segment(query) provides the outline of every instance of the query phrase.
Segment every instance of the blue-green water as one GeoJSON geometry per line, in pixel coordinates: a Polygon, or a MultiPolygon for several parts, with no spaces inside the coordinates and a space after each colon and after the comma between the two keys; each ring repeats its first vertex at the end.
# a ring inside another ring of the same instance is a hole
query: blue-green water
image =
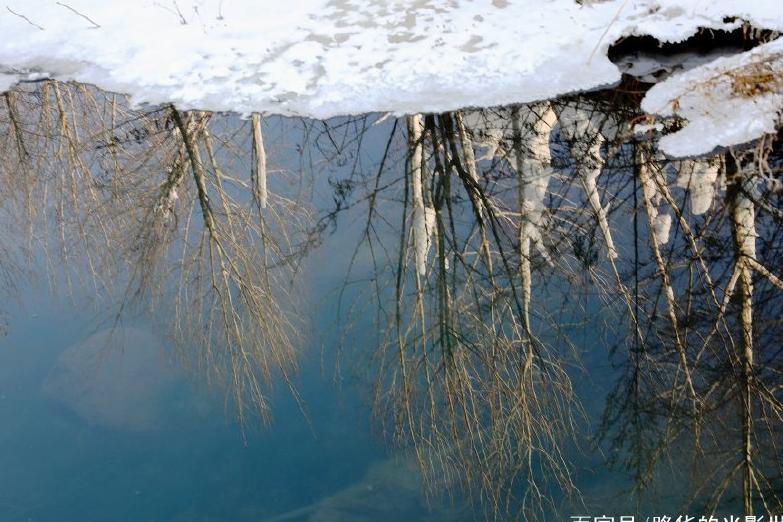
{"type": "Polygon", "coordinates": [[[64,348],[85,338],[94,326],[90,317],[74,314],[75,307],[66,304],[42,305],[48,296],[42,292],[10,317],[10,333],[0,341],[0,521],[227,521],[258,520],[315,502],[361,479],[369,464],[385,456],[369,432],[369,413],[345,393],[336,391],[329,379],[331,372],[321,372],[319,364],[305,364],[296,384],[307,404],[307,419],[284,387],[273,393],[274,424],[265,429],[253,423],[245,428],[246,441],[230,410],[224,408],[220,391],[210,391],[193,382],[183,381],[161,398],[162,408],[172,414],[164,428],[144,432],[120,431],[94,426],[42,393],[42,384],[64,348]]]}
{"type": "MultiPolygon", "coordinates": [[[[46,287],[23,286],[17,293],[20,303],[9,302],[0,309],[10,312],[8,335],[0,339],[0,522],[31,521],[203,522],[212,521],[266,521],[284,513],[300,513],[284,520],[351,521],[466,520],[443,511],[430,515],[410,488],[416,477],[399,481],[400,468],[383,468],[389,456],[377,434],[372,433],[367,391],[352,381],[351,372],[374,373],[365,361],[343,361],[344,378],[337,387],[334,382],[334,359],[340,342],[337,293],[351,264],[353,279],[361,279],[370,263],[365,249],[356,260],[351,257],[365,218],[360,208],[341,215],[337,232],[307,258],[300,282],[312,307],[302,312],[311,320],[300,359],[302,366],[294,384],[304,401],[304,412],[281,382],[271,393],[272,424],[266,428],[251,420],[242,431],[220,390],[209,389],[193,378],[181,378],[156,396],[156,406],[167,421],[155,430],[135,431],[109,428],[88,420],[44,392],[43,386],[64,350],[85,340],[110,319],[99,307],[77,296],[72,301],[54,296],[46,287]],[[391,475],[382,489],[367,480],[367,473],[377,477],[378,468],[391,475]],[[314,504],[337,498],[326,511],[308,510],[314,504]]],[[[607,472],[603,456],[585,446],[574,452],[574,479],[586,494],[588,507],[560,503],[563,517],[575,513],[631,513],[633,500],[622,495],[631,485],[625,476],[607,472]]],[[[605,396],[614,379],[604,339],[598,339],[591,322],[602,323],[595,308],[574,319],[584,323],[574,342],[586,369],[573,374],[578,394],[593,421],[599,418],[605,396]]],[[[362,338],[372,336],[375,301],[359,302],[350,321],[356,349],[347,351],[352,356],[371,351],[373,343],[362,338]]],[[[387,124],[368,131],[363,153],[378,161],[389,129],[387,124]]],[[[316,206],[329,208],[332,190],[326,173],[319,173],[312,188],[316,206]]],[[[272,141],[285,139],[287,129],[272,129],[272,141]]],[[[131,325],[157,333],[152,325],[139,319],[131,325]]],[[[339,178],[350,167],[343,165],[331,173],[339,178]]],[[[368,297],[346,295],[344,303],[368,297]]],[[[296,164],[296,155],[282,159],[296,164]]]]}
{"type": "MultiPolygon", "coordinates": [[[[342,283],[356,238],[350,219],[341,220],[341,231],[308,258],[300,281],[310,307],[302,311],[313,332],[307,332],[294,385],[304,401],[304,413],[284,384],[278,382],[270,394],[273,421],[266,427],[252,418],[242,430],[221,390],[208,388],[196,378],[183,376],[155,396],[155,408],[167,421],[153,430],[137,431],[111,428],[91,421],[45,393],[43,384],[56,369],[61,353],[111,324],[112,303],[95,304],[88,288],[75,287],[76,296],[70,299],[53,294],[44,284],[25,285],[13,292],[19,301],[7,301],[0,311],[8,313],[8,334],[0,338],[0,522],[126,521],[141,522],[263,521],[278,515],[302,509],[346,491],[372,490],[365,475],[389,460],[389,452],[377,432],[373,432],[366,391],[358,389],[350,365],[344,365],[337,387],[335,383],[335,358],[340,338],[337,327],[337,291],[342,283]]],[[[347,506],[353,520],[376,520],[384,511],[391,521],[404,514],[408,520],[428,515],[418,499],[394,511],[399,501],[393,483],[387,499],[378,497],[378,488],[363,507],[347,506]],[[378,512],[361,510],[383,503],[378,512]]],[[[299,139],[299,127],[281,123],[270,128],[270,142],[299,139]]],[[[322,206],[331,204],[331,190],[325,173],[317,178],[315,203],[322,206]]],[[[296,170],[298,155],[287,152],[275,161],[296,170]]],[[[383,148],[387,128],[376,139],[367,139],[367,149],[383,148]]],[[[145,320],[133,320],[131,326],[164,336],[145,320]]],[[[352,328],[358,335],[372,327],[369,320],[352,328]]],[[[305,520],[316,512],[305,510],[297,520],[305,520]]]]}

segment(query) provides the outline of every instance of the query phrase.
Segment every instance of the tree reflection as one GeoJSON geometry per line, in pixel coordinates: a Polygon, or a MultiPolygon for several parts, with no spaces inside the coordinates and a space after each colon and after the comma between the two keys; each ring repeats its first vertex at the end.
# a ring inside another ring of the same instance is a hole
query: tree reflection
{"type": "Polygon", "coordinates": [[[12,207],[31,241],[37,238],[54,285],[61,272],[68,290],[90,284],[96,293],[119,297],[124,311],[140,304],[152,310],[157,321],[170,327],[182,346],[198,346],[197,350],[181,350],[184,360],[232,391],[237,412],[242,419],[250,406],[265,417],[270,413],[263,387],[276,371],[287,380],[295,366],[294,315],[285,312],[292,307],[291,283],[303,234],[300,225],[307,222],[308,208],[280,194],[272,195],[266,209],[255,199],[256,191],[245,173],[250,171],[241,136],[246,127],[216,122],[220,135],[215,138],[210,130],[212,114],[181,112],[171,106],[131,111],[125,98],[82,85],[46,82],[6,93],[2,127],[4,136],[2,178],[6,209],[12,207]],[[61,271],[58,264],[70,265],[74,269],[61,271]]]}
{"type": "Polygon", "coordinates": [[[569,460],[589,429],[573,380],[580,377],[581,351],[610,348],[601,338],[619,338],[617,385],[607,399],[599,434],[642,495],[674,458],[689,486],[683,501],[711,512],[740,504],[747,514],[782,510],[780,335],[781,134],[770,135],[750,146],[727,150],[708,158],[671,161],[656,150],[657,135],[633,131],[646,117],[638,109],[639,95],[626,88],[528,105],[375,121],[373,116],[301,123],[300,172],[278,169],[259,114],[245,120],[166,106],[133,110],[125,98],[85,86],[44,81],[4,93],[0,116],[0,174],[6,239],[0,249],[3,282],[9,287],[40,257],[53,287],[84,288],[119,299],[121,315],[141,306],[173,330],[184,361],[228,389],[241,419],[253,411],[268,419],[267,387],[280,375],[288,384],[297,362],[298,300],[295,281],[302,260],[337,223],[341,213],[366,209],[359,245],[346,271],[369,283],[372,297],[361,296],[362,318],[372,302],[380,332],[373,350],[375,414],[397,443],[413,451],[431,493],[464,490],[493,518],[542,518],[557,510],[561,494],[579,496],[569,460]],[[331,180],[335,206],[318,214],[303,188],[338,166],[341,175],[331,180]],[[361,160],[369,132],[385,132],[383,151],[370,170],[361,160]]]}
{"type": "Polygon", "coordinates": [[[594,317],[589,327],[627,334],[626,350],[617,354],[623,372],[607,402],[599,435],[610,445],[615,461],[633,474],[639,495],[670,467],[684,484],[682,502],[712,512],[739,506],[748,514],[780,509],[780,397],[777,335],[781,284],[778,272],[780,136],[768,136],[755,145],[695,160],[670,161],[655,150],[656,135],[633,133],[633,125],[644,117],[628,97],[602,93],[529,106],[407,118],[407,174],[402,188],[387,179],[400,174],[379,172],[373,186],[397,192],[405,210],[395,223],[371,204],[364,241],[374,260],[382,324],[391,325],[381,344],[376,403],[379,415],[393,425],[397,439],[413,446],[430,485],[459,483],[477,495],[492,514],[529,517],[545,515],[554,489],[575,493],[564,443],[585,430],[568,368],[577,361],[569,347],[579,344],[580,307],[594,317]],[[382,222],[399,233],[396,255],[388,254],[388,236],[377,237],[382,222]]]}

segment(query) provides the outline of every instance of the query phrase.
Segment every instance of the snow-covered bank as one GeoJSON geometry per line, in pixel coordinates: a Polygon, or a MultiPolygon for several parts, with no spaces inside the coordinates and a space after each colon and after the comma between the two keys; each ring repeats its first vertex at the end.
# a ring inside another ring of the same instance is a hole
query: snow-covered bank
{"type": "MultiPolygon", "coordinates": [[[[649,35],[663,42],[683,41],[701,28],[733,30],[744,20],[759,28],[783,30],[783,18],[778,0],[732,1],[616,0],[581,6],[573,0],[482,0],[460,3],[444,0],[427,0],[363,2],[356,0],[291,0],[284,2],[241,0],[73,1],[9,0],[0,15],[0,91],[20,80],[47,77],[91,83],[108,90],[131,93],[134,103],[175,103],[178,107],[243,113],[260,112],[325,118],[337,115],[378,111],[401,113],[430,112],[549,99],[562,94],[608,86],[620,80],[620,70],[606,57],[609,46],[624,35],[649,35]]],[[[698,151],[753,137],[750,132],[721,135],[714,143],[702,139],[698,151]]],[[[667,152],[693,155],[695,149],[672,147],[667,152]]],[[[660,110],[653,101],[647,103],[651,110],[660,110]]]]}
{"type": "Polygon", "coordinates": [[[688,119],[688,124],[681,130],[660,139],[660,146],[663,151],[674,156],[684,156],[706,154],[719,145],[727,146],[750,141],[766,133],[773,133],[779,125],[783,108],[783,39],[779,39],[740,55],[725,57],[676,75],[653,87],[645,97],[641,106],[647,112],[665,115],[675,114],[688,119]]]}

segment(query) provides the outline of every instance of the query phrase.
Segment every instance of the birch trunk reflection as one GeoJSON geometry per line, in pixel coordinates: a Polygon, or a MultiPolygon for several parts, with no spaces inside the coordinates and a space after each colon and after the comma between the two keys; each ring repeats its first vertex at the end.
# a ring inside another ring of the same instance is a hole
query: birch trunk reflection
{"type": "Polygon", "coordinates": [[[0,255],[3,283],[11,289],[26,267],[42,264],[52,285],[115,297],[121,303],[117,317],[144,308],[178,338],[182,360],[227,390],[240,418],[271,415],[266,392],[278,376],[291,387],[302,323],[296,281],[301,262],[345,212],[367,209],[360,241],[346,271],[370,286],[359,305],[364,322],[371,304],[379,331],[370,350],[374,363],[373,403],[378,422],[415,456],[431,494],[465,492],[492,518],[543,519],[558,511],[564,496],[580,497],[571,462],[575,447],[592,435],[577,387],[587,377],[581,368],[584,352],[611,351],[618,372],[596,377],[615,380],[598,434],[616,463],[633,475],[634,491],[641,496],[665,472],[668,456],[687,457],[688,469],[679,471],[684,501],[710,512],[740,504],[747,515],[782,509],[781,429],[783,381],[779,351],[781,299],[781,133],[747,146],[696,159],[673,161],[656,151],[657,134],[634,132],[634,125],[648,116],[639,111],[640,86],[511,107],[410,116],[397,121],[365,116],[322,122],[301,121],[300,171],[290,172],[275,165],[274,118],[253,114],[248,120],[166,106],[133,110],[125,98],[85,86],[43,81],[4,94],[0,114],[0,207],[5,215],[0,255]],[[300,186],[327,177],[334,190],[334,208],[317,211],[300,186]],[[363,151],[372,132],[384,149],[369,161],[363,151]]]}

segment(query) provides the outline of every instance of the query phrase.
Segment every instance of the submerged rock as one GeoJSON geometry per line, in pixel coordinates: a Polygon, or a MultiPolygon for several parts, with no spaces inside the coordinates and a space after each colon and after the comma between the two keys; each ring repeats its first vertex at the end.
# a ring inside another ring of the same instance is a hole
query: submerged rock
{"type": "Polygon", "coordinates": [[[162,342],[152,334],[144,330],[135,328],[112,328],[95,333],[82,342],[70,346],[61,354],[56,365],[43,383],[43,392],[49,398],[65,406],[90,425],[129,431],[146,431],[161,427],[165,419],[164,404],[174,385],[182,378],[170,361],[166,359],[162,342]]]}

